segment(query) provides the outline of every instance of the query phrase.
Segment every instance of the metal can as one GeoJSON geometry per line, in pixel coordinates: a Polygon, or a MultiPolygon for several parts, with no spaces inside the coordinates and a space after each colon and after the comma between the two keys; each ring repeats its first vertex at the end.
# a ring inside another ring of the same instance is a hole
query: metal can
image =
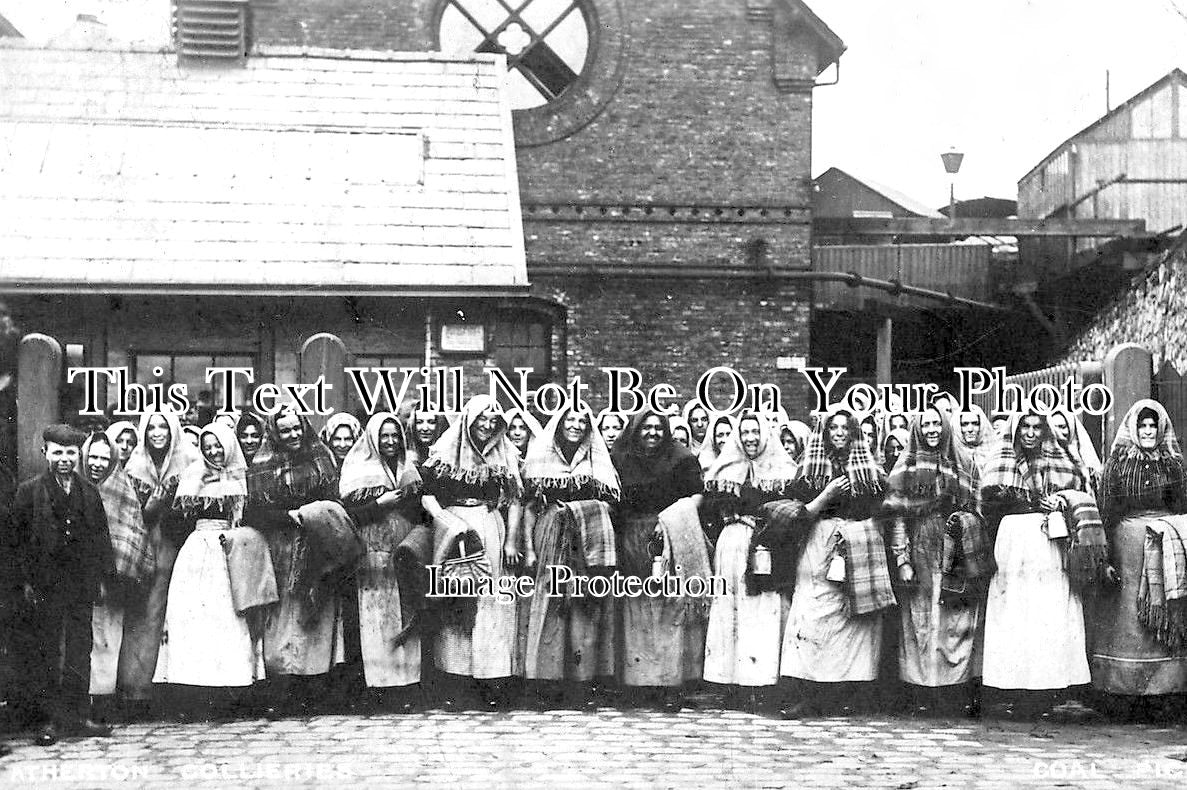
{"type": "Polygon", "coordinates": [[[753,551],[752,562],[753,574],[756,576],[769,576],[772,572],[772,558],[769,549],[762,545],[756,545],[753,551]]]}
{"type": "Polygon", "coordinates": [[[663,556],[654,556],[651,567],[651,578],[663,578],[666,574],[667,569],[665,560],[663,556]]]}

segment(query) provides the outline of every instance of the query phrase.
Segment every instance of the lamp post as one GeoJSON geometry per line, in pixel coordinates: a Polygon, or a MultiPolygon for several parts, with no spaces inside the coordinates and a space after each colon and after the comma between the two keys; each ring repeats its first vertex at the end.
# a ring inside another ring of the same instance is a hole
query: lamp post
{"type": "Polygon", "coordinates": [[[955,221],[956,217],[956,212],[954,192],[955,178],[959,171],[963,160],[964,154],[957,151],[953,148],[941,154],[941,158],[946,172],[951,176],[950,183],[950,192],[949,217],[950,221],[955,221]]]}

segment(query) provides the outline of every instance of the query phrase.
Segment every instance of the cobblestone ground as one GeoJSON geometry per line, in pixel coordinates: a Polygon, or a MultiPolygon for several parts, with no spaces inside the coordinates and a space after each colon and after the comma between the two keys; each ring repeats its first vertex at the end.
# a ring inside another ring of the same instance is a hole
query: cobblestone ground
{"type": "Polygon", "coordinates": [[[14,753],[0,761],[0,784],[24,787],[290,787],[294,786],[499,788],[504,787],[740,787],[1011,788],[1015,787],[1164,788],[1187,784],[1187,728],[1105,722],[1091,714],[1060,716],[1041,724],[1006,721],[931,720],[857,716],[792,721],[717,709],[665,713],[604,708],[597,711],[420,713],[415,715],[325,716],[278,721],[248,720],[226,723],[120,725],[111,738],[62,742],[50,748],[32,747],[27,739],[10,739],[14,753]]]}

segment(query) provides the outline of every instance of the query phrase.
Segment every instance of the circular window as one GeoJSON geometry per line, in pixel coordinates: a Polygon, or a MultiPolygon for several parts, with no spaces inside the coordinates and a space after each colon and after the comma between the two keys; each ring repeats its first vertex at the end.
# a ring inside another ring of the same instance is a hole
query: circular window
{"type": "Polygon", "coordinates": [[[612,96],[621,80],[624,42],[621,13],[615,0],[604,0],[597,5],[591,0],[442,0],[437,27],[441,51],[454,54],[477,52],[505,54],[509,68],[508,93],[515,115],[516,140],[519,145],[541,144],[568,136],[592,121],[612,96]]]}

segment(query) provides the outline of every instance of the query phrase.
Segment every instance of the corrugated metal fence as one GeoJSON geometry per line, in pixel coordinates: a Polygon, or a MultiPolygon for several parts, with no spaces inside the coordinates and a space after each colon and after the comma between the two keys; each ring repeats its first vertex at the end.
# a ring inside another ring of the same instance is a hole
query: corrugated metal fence
{"type": "MultiPolygon", "coordinates": [[[[1102,383],[1104,379],[1104,365],[1100,362],[1089,362],[1067,363],[1024,373],[1005,376],[1006,385],[1018,385],[1024,394],[1028,394],[1039,384],[1049,384],[1060,392],[1070,377],[1081,390],[1089,385],[1102,383]]],[[[996,410],[1013,411],[1018,409],[1018,401],[1011,397],[1007,397],[1004,403],[996,403],[996,393],[975,394],[972,401],[990,415],[996,410]]],[[[1104,440],[1104,422],[1100,416],[1082,413],[1078,415],[1088,432],[1099,454],[1104,440]]]]}
{"type": "MultiPolygon", "coordinates": [[[[812,252],[814,271],[853,273],[877,279],[900,281],[904,284],[932,289],[971,299],[991,301],[991,283],[990,272],[991,250],[988,245],[915,244],[911,245],[844,245],[815,247],[812,252]]],[[[911,307],[935,306],[934,300],[902,295],[898,296],[868,288],[852,287],[843,283],[821,282],[814,285],[814,306],[821,309],[860,310],[869,302],[911,307]]]]}

